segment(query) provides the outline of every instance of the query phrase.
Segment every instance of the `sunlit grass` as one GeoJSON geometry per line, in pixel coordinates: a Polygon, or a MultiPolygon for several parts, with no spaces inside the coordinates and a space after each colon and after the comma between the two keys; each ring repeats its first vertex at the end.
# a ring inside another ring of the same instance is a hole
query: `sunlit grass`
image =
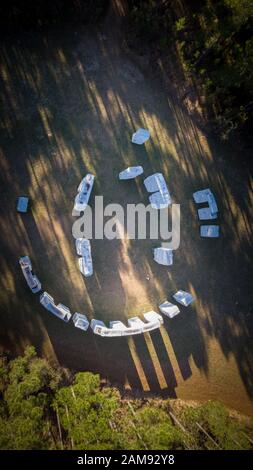
{"type": "MultiPolygon", "coordinates": [[[[18,45],[14,52],[4,52],[2,75],[5,91],[3,101],[6,111],[0,123],[5,141],[0,156],[1,173],[5,175],[6,194],[4,210],[1,214],[1,292],[2,310],[9,312],[5,317],[9,342],[20,347],[31,341],[39,343],[41,353],[50,356],[53,361],[66,362],[68,367],[91,368],[95,366],[106,375],[108,356],[112,362],[110,374],[131,389],[137,381],[144,392],[153,391],[153,382],[161,390],[183,397],[225,397],[228,404],[230,399],[227,386],[233,384],[240,399],[249,408],[250,404],[240,371],[240,348],[247,331],[243,321],[236,316],[230,318],[230,310],[215,299],[222,289],[222,244],[215,249],[200,239],[196,208],[192,200],[192,191],[212,185],[223,213],[218,220],[224,237],[228,236],[230,251],[238,256],[245,243],[250,244],[250,190],[246,191],[247,209],[238,204],[233,184],[219,166],[220,150],[213,147],[205,135],[175,101],[171,100],[144,75],[140,81],[131,81],[123,72],[126,58],[113,51],[110,43],[98,36],[93,52],[98,62],[98,71],[88,71],[86,37],[80,39],[82,48],[71,45],[52,45],[52,39],[31,49],[18,45]],[[174,266],[167,270],[154,263],[152,250],[160,241],[133,241],[91,242],[94,256],[94,276],[85,280],[79,271],[71,229],[74,221],[72,210],[78,184],[87,171],[96,176],[91,202],[94,195],[104,195],[107,201],[125,204],[148,201],[141,178],[128,184],[118,181],[118,172],[135,163],[143,165],[145,176],[157,171],[163,171],[174,202],[182,204],[182,241],[180,249],[174,254],[174,266]],[[137,347],[137,338],[128,338],[126,347],[122,345],[122,351],[116,351],[113,342],[100,342],[90,333],[79,335],[70,325],[58,326],[27,289],[19,271],[18,257],[25,254],[30,256],[45,290],[55,297],[56,302],[66,303],[71,309],[102,320],[107,324],[116,319],[126,322],[129,317],[142,314],[148,310],[158,310],[158,305],[165,300],[173,301],[171,296],[178,289],[189,290],[197,299],[191,308],[181,310],[179,320],[166,321],[160,331],[143,337],[143,347],[137,347]],[[139,125],[151,130],[151,139],[143,148],[131,144],[131,134],[139,125]],[[22,193],[29,195],[31,206],[28,214],[23,217],[15,213],[15,198],[22,193]],[[125,354],[125,371],[117,366],[117,354],[125,354]],[[149,370],[142,355],[144,351],[151,360],[149,370]],[[212,279],[205,275],[210,264],[212,268],[212,279]],[[169,362],[175,376],[168,377],[169,362]],[[224,324],[218,323],[219,314],[224,324]],[[14,320],[18,326],[13,330],[14,320]]],[[[234,271],[230,270],[229,280],[235,284],[234,271]]],[[[226,305],[231,294],[225,288],[226,305]]],[[[243,354],[248,358],[248,349],[243,354]]]]}

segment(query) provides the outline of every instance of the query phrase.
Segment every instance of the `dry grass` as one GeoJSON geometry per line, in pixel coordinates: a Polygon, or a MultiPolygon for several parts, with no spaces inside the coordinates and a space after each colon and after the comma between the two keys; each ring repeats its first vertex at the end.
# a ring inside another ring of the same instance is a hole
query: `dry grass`
{"type": "Polygon", "coordinates": [[[1,287],[0,294],[2,331],[1,346],[19,353],[27,343],[35,344],[39,352],[70,369],[97,371],[114,382],[149,392],[160,392],[165,396],[198,399],[216,398],[246,413],[252,414],[253,375],[252,370],[252,314],[250,299],[250,183],[247,170],[230,162],[230,153],[202,133],[184,113],[175,97],[164,92],[160,83],[138,68],[132,60],[123,54],[107,21],[102,31],[82,31],[27,37],[22,42],[15,38],[9,39],[1,49],[1,188],[2,204],[0,209],[1,287]],[[129,203],[146,202],[147,196],[141,181],[118,182],[117,173],[131,164],[142,164],[146,176],[157,170],[164,173],[174,201],[181,204],[182,229],[180,249],[175,253],[173,267],[168,270],[154,263],[151,250],[157,243],[153,241],[92,241],[94,276],[86,280],[79,274],[71,230],[73,221],[71,213],[76,189],[82,176],[88,171],[95,173],[96,181],[91,201],[94,205],[94,195],[104,195],[105,202],[129,203]],[[74,310],[107,321],[141,314],[155,308],[178,288],[189,290],[196,295],[196,303],[172,321],[166,321],[162,329],[149,335],[128,339],[100,339],[89,333],[85,334],[54,319],[42,309],[37,298],[28,291],[18,265],[18,257],[28,253],[45,290],[74,310]],[[192,191],[211,185],[215,193],[220,211],[221,237],[218,241],[200,239],[196,211],[192,201],[192,191]],[[152,137],[145,147],[140,148],[131,144],[130,135],[137,126],[149,127],[152,137]],[[28,215],[20,216],[15,211],[16,198],[19,194],[31,197],[31,207],[28,215]]]}

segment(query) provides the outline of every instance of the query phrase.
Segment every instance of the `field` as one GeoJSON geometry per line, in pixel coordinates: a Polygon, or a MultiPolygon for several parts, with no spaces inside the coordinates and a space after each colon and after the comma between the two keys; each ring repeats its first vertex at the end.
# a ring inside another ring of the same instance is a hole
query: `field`
{"type": "Polygon", "coordinates": [[[157,393],[175,398],[204,400],[218,399],[242,412],[253,415],[252,292],[252,262],[250,258],[252,215],[252,197],[249,174],[240,148],[228,148],[217,142],[214,137],[205,135],[184,111],[176,97],[164,90],[162,82],[126,52],[110,15],[104,24],[95,30],[78,28],[45,34],[29,33],[21,39],[12,35],[2,43],[0,54],[1,65],[0,176],[1,180],[0,235],[0,266],[1,348],[19,354],[27,344],[34,343],[39,353],[71,370],[91,370],[125,389],[140,393],[157,393]],[[91,199],[92,206],[95,195],[104,195],[104,204],[111,202],[123,204],[148,201],[141,178],[127,182],[118,182],[118,172],[130,165],[142,164],[146,176],[160,170],[165,176],[174,201],[181,205],[181,244],[174,256],[174,265],[168,270],[154,263],[151,252],[157,241],[105,240],[92,240],[94,276],[85,280],[79,272],[72,233],[72,209],[77,186],[87,172],[95,173],[96,181],[91,199]],[[127,339],[105,339],[97,337],[91,332],[84,333],[52,317],[40,305],[38,299],[26,286],[18,262],[18,257],[28,253],[44,289],[71,309],[106,322],[117,319],[122,320],[156,308],[177,289],[188,290],[196,296],[196,302],[172,321],[166,320],[160,331],[127,339]],[[209,186],[214,190],[218,204],[221,235],[217,241],[200,239],[196,207],[193,202],[192,192],[209,186]],[[138,127],[147,127],[151,132],[151,138],[144,148],[131,145],[131,134],[138,127]],[[17,214],[15,206],[18,195],[29,195],[31,202],[30,211],[24,215],[17,214]]]}

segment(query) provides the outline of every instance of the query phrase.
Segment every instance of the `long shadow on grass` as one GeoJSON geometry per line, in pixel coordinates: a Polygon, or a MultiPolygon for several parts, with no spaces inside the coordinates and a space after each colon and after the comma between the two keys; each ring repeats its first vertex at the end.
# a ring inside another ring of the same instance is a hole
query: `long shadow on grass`
{"type": "MultiPolygon", "coordinates": [[[[249,180],[236,164],[229,165],[225,150],[201,136],[189,117],[181,110],[180,105],[162,92],[155,81],[150,83],[130,60],[112,47],[110,36],[103,37],[102,32],[78,32],[77,36],[70,31],[64,38],[58,34],[32,36],[22,39],[14,37],[5,42],[1,57],[4,71],[1,78],[1,101],[4,112],[1,119],[3,191],[5,195],[5,210],[2,215],[2,223],[8,230],[1,233],[2,266],[9,280],[8,290],[4,282],[1,308],[5,330],[12,348],[31,342],[43,351],[43,334],[38,332],[41,326],[33,324],[34,312],[39,312],[57,358],[63,366],[77,370],[93,370],[120,384],[129,383],[132,388],[142,388],[142,383],[127,340],[95,338],[91,333],[85,334],[68,325],[64,325],[38,307],[31,293],[24,290],[20,274],[13,266],[20,254],[19,242],[25,234],[29,241],[26,246],[43,278],[43,288],[75,310],[109,321],[117,318],[125,321],[130,312],[124,312],[130,295],[122,281],[122,268],[127,273],[128,265],[148,302],[147,308],[154,308],[178,289],[194,290],[196,297],[195,306],[185,309],[176,320],[164,323],[184,381],[191,376],[189,361],[192,356],[197,367],[207,374],[209,369],[207,348],[203,333],[217,339],[226,358],[232,353],[236,359],[240,374],[249,395],[253,393],[252,370],[252,312],[250,305],[250,265],[248,255],[250,246],[249,180]],[[181,247],[175,254],[173,268],[168,271],[154,264],[152,256],[153,241],[131,242],[125,253],[130,264],[123,265],[120,243],[105,244],[94,241],[94,264],[96,277],[84,283],[78,272],[71,228],[73,221],[71,211],[77,186],[82,176],[89,170],[96,175],[95,193],[105,195],[105,203],[145,202],[147,198],[141,181],[118,184],[117,175],[122,168],[135,163],[142,164],[146,175],[161,170],[166,176],[174,201],[181,203],[182,228],[181,247]],[[211,186],[217,198],[222,237],[217,241],[200,239],[196,210],[192,202],[192,191],[211,186]],[[14,199],[22,192],[30,194],[35,205],[33,211],[34,218],[24,219],[23,227],[8,235],[11,225],[15,224],[14,199]],[[141,125],[151,128],[152,138],[145,148],[134,147],[130,141],[132,130],[141,125]],[[110,296],[113,300],[110,314],[110,296]]],[[[159,335],[153,333],[153,356],[143,338],[134,338],[135,353],[147,378],[151,392],[161,390],[161,381],[167,384],[167,394],[175,396],[176,380],[166,346],[159,335]]]]}

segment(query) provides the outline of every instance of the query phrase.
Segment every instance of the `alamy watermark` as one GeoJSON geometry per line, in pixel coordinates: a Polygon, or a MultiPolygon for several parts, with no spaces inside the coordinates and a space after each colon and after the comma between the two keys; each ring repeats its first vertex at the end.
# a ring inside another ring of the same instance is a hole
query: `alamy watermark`
{"type": "Polygon", "coordinates": [[[72,215],[77,217],[72,227],[72,233],[74,238],[101,239],[105,238],[109,240],[128,238],[142,240],[147,239],[160,240],[163,246],[175,250],[179,248],[180,242],[180,204],[173,204],[168,207],[157,210],[150,205],[138,204],[128,204],[124,207],[116,203],[112,203],[104,206],[103,196],[96,196],[94,208],[87,206],[83,212],[73,210],[72,215]]]}

